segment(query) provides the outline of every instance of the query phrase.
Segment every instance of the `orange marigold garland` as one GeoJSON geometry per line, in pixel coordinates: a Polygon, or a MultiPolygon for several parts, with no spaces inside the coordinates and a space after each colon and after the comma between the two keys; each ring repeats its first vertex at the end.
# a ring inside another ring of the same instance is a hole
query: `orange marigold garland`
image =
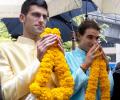
{"type": "MultiPolygon", "coordinates": [[[[49,47],[49,48],[44,55],[40,64],[40,67],[35,77],[35,78],[34,82],[30,85],[30,89],[31,93],[33,93],[36,97],[39,100],[69,100],[69,99],[73,92],[74,82],[68,66],[65,59],[64,55],[59,49],[57,45],[57,40],[56,42],[53,46],[49,47]],[[51,76],[51,74],[54,69],[55,75],[56,75],[59,82],[59,87],[51,89],[47,86],[47,82],[48,83],[51,76]]],[[[59,38],[60,36],[60,31],[56,28],[53,29],[47,28],[45,30],[40,36],[41,37],[45,36],[47,34],[56,34],[59,38]]]]}
{"type": "MultiPolygon", "coordinates": [[[[102,58],[104,57],[99,57],[95,59],[91,66],[90,71],[90,76],[88,82],[87,90],[86,91],[85,100],[96,100],[96,91],[98,87],[98,79],[100,83],[101,96],[101,100],[110,100],[110,83],[108,78],[108,74],[106,69],[107,67],[107,63],[106,65],[105,59],[102,58]]],[[[99,53],[99,52],[100,51],[96,52],[99,53]]]]}
{"type": "Polygon", "coordinates": [[[106,64],[105,60],[102,60],[100,63],[100,67],[101,65],[100,70],[100,77],[99,75],[100,81],[101,95],[101,100],[110,100],[110,81],[108,79],[108,72],[106,70],[107,66],[106,68],[106,64]]]}

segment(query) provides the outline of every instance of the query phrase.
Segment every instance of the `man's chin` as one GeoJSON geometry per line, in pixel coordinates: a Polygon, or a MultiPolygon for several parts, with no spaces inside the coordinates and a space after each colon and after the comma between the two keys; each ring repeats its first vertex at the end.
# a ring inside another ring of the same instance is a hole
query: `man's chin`
{"type": "Polygon", "coordinates": [[[86,51],[87,53],[90,49],[91,48],[86,48],[85,52],[86,51]]]}
{"type": "Polygon", "coordinates": [[[34,33],[34,34],[39,35],[44,32],[42,31],[37,31],[35,32],[34,33]]]}

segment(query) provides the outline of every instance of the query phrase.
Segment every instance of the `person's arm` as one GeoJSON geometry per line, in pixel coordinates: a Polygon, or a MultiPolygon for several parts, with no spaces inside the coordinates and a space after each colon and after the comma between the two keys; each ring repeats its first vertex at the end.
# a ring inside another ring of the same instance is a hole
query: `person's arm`
{"type": "Polygon", "coordinates": [[[88,79],[88,77],[83,70],[79,67],[76,71],[77,72],[72,73],[73,79],[74,77],[75,84],[74,89],[74,93],[75,93],[80,90],[87,81],[88,79]]]}
{"type": "Polygon", "coordinates": [[[113,74],[111,70],[109,72],[109,77],[108,75],[110,82],[110,91],[112,97],[113,91],[113,87],[114,85],[113,74]]]}
{"type": "Polygon", "coordinates": [[[65,54],[66,60],[68,64],[72,75],[75,83],[74,88],[74,94],[81,89],[84,84],[85,84],[88,79],[88,77],[82,69],[80,65],[77,69],[75,69],[77,66],[77,64],[75,64],[74,59],[74,57],[71,52],[66,52],[65,54]]]}
{"type": "Polygon", "coordinates": [[[11,65],[10,67],[10,65],[7,58],[5,54],[1,49],[0,52],[0,72],[1,82],[1,86],[3,97],[6,100],[15,100],[19,99],[25,95],[29,92],[29,85],[33,78],[32,78],[36,71],[39,66],[39,61],[36,59],[34,60],[32,65],[24,70],[18,74],[14,73],[12,67],[11,65]]]}

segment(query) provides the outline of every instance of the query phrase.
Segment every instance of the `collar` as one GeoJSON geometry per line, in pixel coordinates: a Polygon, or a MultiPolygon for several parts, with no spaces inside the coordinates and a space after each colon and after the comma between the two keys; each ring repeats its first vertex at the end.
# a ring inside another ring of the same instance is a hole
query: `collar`
{"type": "Polygon", "coordinates": [[[86,52],[83,50],[79,48],[76,48],[76,49],[72,51],[74,53],[79,56],[81,56],[81,54],[85,56],[86,56],[86,52]]]}
{"type": "Polygon", "coordinates": [[[23,37],[24,36],[19,36],[17,40],[17,42],[25,44],[32,45],[34,46],[35,45],[35,41],[29,38],[23,37]]]}

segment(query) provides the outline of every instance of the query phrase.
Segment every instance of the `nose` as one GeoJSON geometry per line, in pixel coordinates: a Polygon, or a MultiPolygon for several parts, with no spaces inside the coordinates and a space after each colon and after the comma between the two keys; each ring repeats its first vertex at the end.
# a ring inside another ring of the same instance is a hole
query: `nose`
{"type": "Polygon", "coordinates": [[[93,45],[98,43],[99,42],[95,39],[94,38],[92,43],[93,45]]]}
{"type": "Polygon", "coordinates": [[[40,16],[39,19],[39,23],[43,23],[44,21],[44,20],[43,16],[40,16]]]}

